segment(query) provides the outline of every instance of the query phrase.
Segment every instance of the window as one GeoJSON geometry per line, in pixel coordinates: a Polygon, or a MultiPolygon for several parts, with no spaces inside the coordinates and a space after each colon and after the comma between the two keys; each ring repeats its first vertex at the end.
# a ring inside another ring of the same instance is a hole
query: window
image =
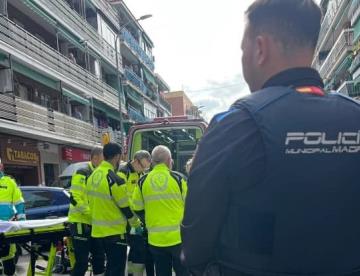
{"type": "Polygon", "coordinates": [[[33,208],[44,207],[53,205],[53,200],[51,192],[47,191],[29,190],[25,190],[27,191],[22,191],[24,197],[25,203],[25,208],[33,208]]]}
{"type": "Polygon", "coordinates": [[[61,190],[62,191],[58,191],[54,192],[55,201],[55,205],[65,205],[69,204],[70,200],[70,196],[65,191],[61,190]]]}

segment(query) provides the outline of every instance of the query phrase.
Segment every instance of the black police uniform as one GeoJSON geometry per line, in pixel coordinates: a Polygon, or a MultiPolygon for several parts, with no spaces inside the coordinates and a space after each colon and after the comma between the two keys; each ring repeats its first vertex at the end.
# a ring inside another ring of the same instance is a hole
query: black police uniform
{"type": "Polygon", "coordinates": [[[294,68],[280,73],[269,80],[260,91],[237,101],[227,112],[215,116],[201,142],[192,167],[182,229],[183,250],[186,264],[194,270],[202,271],[207,267],[212,275],[222,274],[227,275],[355,275],[360,269],[360,219],[360,187],[358,167],[360,163],[360,105],[355,101],[339,94],[299,93],[301,87],[323,87],[321,78],[315,70],[308,68],[294,68]]]}

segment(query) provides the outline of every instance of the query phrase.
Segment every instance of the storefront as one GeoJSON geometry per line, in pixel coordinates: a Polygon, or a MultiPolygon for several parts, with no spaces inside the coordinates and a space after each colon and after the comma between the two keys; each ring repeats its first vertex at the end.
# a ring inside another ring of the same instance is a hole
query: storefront
{"type": "Polygon", "coordinates": [[[39,142],[38,145],[38,149],[40,153],[41,165],[41,173],[42,185],[50,186],[54,186],[58,176],[60,174],[59,170],[60,170],[61,157],[59,153],[59,146],[55,144],[53,144],[46,142],[39,142]]]}
{"type": "Polygon", "coordinates": [[[90,150],[83,149],[71,147],[63,147],[62,150],[62,164],[61,169],[63,170],[69,165],[73,163],[80,162],[89,161],[90,159],[90,154],[91,154],[90,150]]]}
{"type": "Polygon", "coordinates": [[[12,136],[6,137],[0,137],[1,157],[2,161],[4,165],[5,174],[12,176],[16,181],[20,185],[27,186],[34,185],[38,185],[41,183],[40,170],[40,154],[37,148],[37,141],[31,140],[27,140],[20,137],[12,136]]]}

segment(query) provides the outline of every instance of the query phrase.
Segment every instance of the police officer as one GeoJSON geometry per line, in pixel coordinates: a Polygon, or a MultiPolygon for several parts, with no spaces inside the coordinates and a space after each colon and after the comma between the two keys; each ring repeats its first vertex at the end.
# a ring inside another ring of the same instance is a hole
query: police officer
{"type": "Polygon", "coordinates": [[[129,200],[126,191],[126,181],[115,174],[115,169],[117,170],[119,166],[122,151],[120,145],[113,143],[109,143],[104,146],[103,150],[104,160],[94,171],[88,179],[87,184],[87,189],[90,208],[92,229],[90,234],[95,240],[101,244],[105,251],[107,262],[106,275],[111,276],[121,276],[125,274],[125,269],[127,250],[127,246],[125,237],[127,220],[134,227],[140,227],[140,222],[132,212],[129,207],[129,200]]]}
{"type": "Polygon", "coordinates": [[[189,178],[189,189],[182,228],[183,250],[186,263],[194,273],[201,275],[207,270],[207,275],[354,275],[359,272],[360,224],[358,216],[360,188],[358,171],[355,164],[360,164],[360,105],[351,99],[336,93],[324,93],[322,80],[316,70],[310,68],[320,29],[321,11],[313,0],[255,0],[246,12],[246,26],[242,44],[243,73],[252,94],[236,102],[229,110],[214,117],[198,148],[189,178]]]}
{"type": "Polygon", "coordinates": [[[181,244],[180,231],[180,223],[183,217],[184,203],[187,190],[187,186],[185,181],[179,173],[171,171],[172,165],[171,151],[165,146],[156,146],[152,152],[152,160],[153,168],[151,172],[141,178],[138,185],[135,189],[132,202],[133,208],[136,212],[145,222],[148,233],[148,242],[155,264],[156,276],[167,276],[172,275],[172,266],[177,275],[187,275],[186,270],[182,265],[180,259],[181,244]]]}
{"type": "Polygon", "coordinates": [[[72,275],[80,276],[85,274],[88,268],[89,252],[91,252],[91,259],[94,275],[101,275],[105,269],[104,264],[105,262],[104,253],[101,247],[97,244],[95,240],[91,239],[91,219],[89,205],[86,190],[86,181],[93,171],[101,162],[103,158],[102,148],[94,148],[91,152],[91,159],[86,168],[80,169],[72,176],[70,192],[71,196],[68,218],[70,223],[70,229],[73,242],[75,260],[75,264],[72,271],[72,275]]]}
{"type": "MultiPolygon", "coordinates": [[[[14,179],[4,174],[4,166],[0,158],[0,221],[24,220],[26,219],[24,202],[21,191],[18,187],[14,179]]],[[[15,263],[14,259],[16,252],[16,244],[11,244],[9,245],[0,245],[0,259],[3,264],[3,273],[6,275],[15,275],[15,263]]]]}
{"type": "MultiPolygon", "coordinates": [[[[148,251],[144,240],[142,231],[136,232],[136,228],[131,228],[130,232],[128,236],[128,241],[130,248],[128,259],[128,274],[132,274],[134,276],[143,275],[143,271],[146,263],[146,275],[149,276],[154,275],[154,265],[151,259],[151,255],[148,251]]],[[[144,150],[140,150],[134,154],[134,158],[119,169],[118,176],[126,180],[126,190],[130,201],[131,201],[132,196],[135,188],[138,184],[139,179],[142,174],[150,168],[151,162],[151,158],[150,153],[144,150]]],[[[129,201],[130,207],[131,203],[129,201]]]]}

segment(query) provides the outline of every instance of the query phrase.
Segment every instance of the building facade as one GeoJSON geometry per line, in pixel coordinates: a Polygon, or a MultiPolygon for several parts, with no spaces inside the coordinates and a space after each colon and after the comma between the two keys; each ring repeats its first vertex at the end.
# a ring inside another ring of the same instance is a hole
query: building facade
{"type": "Polygon", "coordinates": [[[6,173],[13,175],[21,185],[51,185],[61,170],[70,163],[88,160],[90,149],[100,144],[104,134],[108,135],[112,141],[122,143],[131,124],[152,119],[159,114],[170,115],[169,104],[159,97],[163,89],[169,89],[164,81],[154,73],[153,43],[124,3],[112,5],[104,0],[0,0],[0,150],[6,173]]]}
{"type": "Polygon", "coordinates": [[[194,105],[184,91],[172,91],[174,92],[165,93],[164,96],[166,100],[170,103],[173,117],[174,116],[187,116],[190,118],[201,118],[201,111],[200,111],[198,106],[194,105]]]}
{"type": "Polygon", "coordinates": [[[323,78],[325,83],[325,89],[328,91],[336,91],[359,100],[360,94],[360,72],[359,68],[360,62],[360,57],[358,49],[360,34],[360,22],[359,18],[360,12],[360,0],[324,0],[320,3],[323,13],[323,17],[319,39],[312,66],[318,70],[323,78]]]}

